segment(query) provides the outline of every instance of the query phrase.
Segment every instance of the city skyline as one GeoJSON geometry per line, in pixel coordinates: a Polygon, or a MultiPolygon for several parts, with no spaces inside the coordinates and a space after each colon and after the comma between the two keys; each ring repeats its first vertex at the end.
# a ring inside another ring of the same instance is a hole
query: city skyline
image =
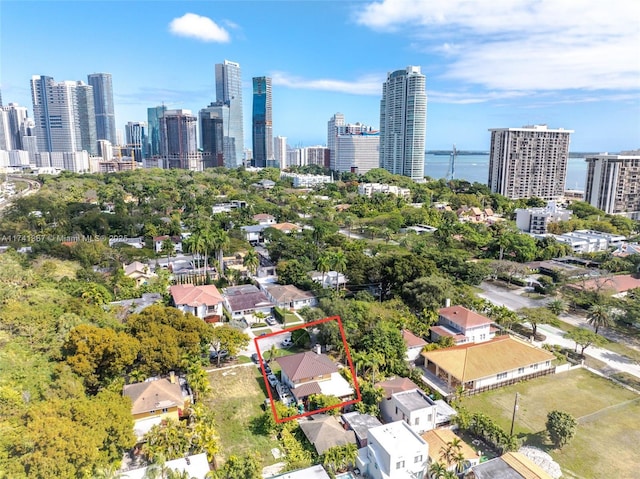
{"type": "MultiPolygon", "coordinates": [[[[123,131],[127,121],[147,121],[146,109],[164,104],[170,109],[189,109],[196,112],[215,101],[215,65],[228,59],[242,66],[242,90],[246,99],[252,92],[251,78],[268,75],[273,80],[274,136],[286,136],[290,146],[326,145],[326,122],[337,112],[378,129],[382,85],[387,73],[416,64],[426,76],[429,101],[429,128],[426,149],[445,149],[455,143],[460,150],[489,150],[490,137],[487,129],[541,124],[574,130],[572,151],[614,152],[637,148],[640,143],[640,74],[639,35],[640,7],[633,1],[617,0],[614,6],[589,1],[559,5],[521,0],[485,10],[461,2],[387,1],[379,2],[171,2],[3,2],[0,86],[4,103],[17,102],[33,115],[28,82],[33,75],[47,75],[59,81],[84,79],[89,71],[112,73],[117,129],[123,131]],[[80,21],[90,14],[110,26],[103,38],[96,35],[91,22],[80,21]],[[74,22],[74,28],[60,29],[50,19],[61,16],[74,22]]],[[[243,103],[245,146],[250,146],[251,103],[243,103]]]]}

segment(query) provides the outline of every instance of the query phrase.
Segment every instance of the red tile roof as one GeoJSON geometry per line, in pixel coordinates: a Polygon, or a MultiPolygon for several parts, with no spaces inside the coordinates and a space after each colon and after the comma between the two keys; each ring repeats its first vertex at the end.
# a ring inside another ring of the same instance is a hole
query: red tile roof
{"type": "Polygon", "coordinates": [[[640,279],[637,279],[630,275],[619,275],[608,278],[598,278],[587,281],[583,284],[577,283],[572,286],[576,289],[595,290],[599,289],[606,290],[615,290],[616,293],[624,292],[636,288],[640,287],[640,279]]]}
{"type": "Polygon", "coordinates": [[[279,357],[276,360],[282,369],[291,381],[295,382],[306,378],[310,378],[333,373],[338,371],[337,367],[327,356],[307,351],[309,352],[300,353],[292,355],[279,357]]]}
{"type": "Polygon", "coordinates": [[[417,336],[407,329],[402,330],[402,335],[405,343],[408,348],[414,348],[426,346],[427,342],[425,340],[417,336]]]}
{"type": "Polygon", "coordinates": [[[438,309],[439,315],[458,325],[463,328],[467,328],[479,326],[493,323],[490,319],[486,317],[459,305],[438,309]]]}
{"type": "Polygon", "coordinates": [[[223,298],[217,289],[215,285],[208,285],[196,286],[192,284],[182,284],[171,286],[170,290],[173,300],[176,305],[186,305],[194,307],[202,305],[212,306],[223,302],[223,298]]]}
{"type": "Polygon", "coordinates": [[[255,214],[253,217],[254,220],[270,219],[274,219],[276,218],[272,215],[264,213],[258,213],[260,214],[255,214]]]}

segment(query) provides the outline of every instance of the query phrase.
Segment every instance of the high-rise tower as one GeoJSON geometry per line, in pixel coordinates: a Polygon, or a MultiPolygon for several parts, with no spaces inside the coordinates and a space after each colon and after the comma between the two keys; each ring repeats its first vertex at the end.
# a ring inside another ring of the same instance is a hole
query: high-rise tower
{"type": "Polygon", "coordinates": [[[113,145],[117,145],[117,141],[115,121],[112,82],[112,75],[108,73],[96,73],[88,75],[88,82],[93,88],[94,102],[96,118],[96,131],[98,139],[108,139],[113,145]]]}
{"type": "Polygon", "coordinates": [[[190,110],[182,110],[166,110],[160,120],[161,155],[164,161],[164,165],[168,168],[177,168],[193,170],[199,170],[202,156],[198,151],[197,140],[197,117],[191,114],[190,110]]]}
{"type": "Polygon", "coordinates": [[[640,149],[616,154],[608,154],[590,155],[586,157],[587,166],[587,174],[585,196],[585,201],[607,213],[623,215],[635,220],[640,220],[640,149]]]}
{"type": "Polygon", "coordinates": [[[224,166],[224,126],[229,117],[229,107],[222,103],[216,102],[210,104],[209,107],[200,110],[199,114],[200,126],[199,130],[200,134],[200,144],[202,149],[203,163],[203,168],[207,168],[224,166]]]}
{"type": "Polygon", "coordinates": [[[79,114],[77,106],[76,91],[77,82],[72,81],[56,82],[51,76],[32,76],[31,85],[34,117],[38,152],[73,152],[81,150],[81,136],[79,114]]]}
{"type": "Polygon", "coordinates": [[[424,179],[424,169],[427,101],[426,88],[426,77],[422,74],[419,66],[409,66],[404,70],[398,70],[388,74],[387,79],[383,86],[382,97],[380,107],[380,149],[379,158],[381,167],[392,173],[410,177],[415,180],[424,179]]]}
{"type": "Polygon", "coordinates": [[[149,144],[148,155],[151,157],[159,156],[161,153],[160,130],[160,119],[167,110],[166,106],[162,105],[160,106],[152,107],[147,109],[148,121],[148,138],[149,144]]]}
{"type": "Polygon", "coordinates": [[[229,105],[229,120],[224,126],[224,160],[225,166],[233,168],[242,165],[244,146],[243,113],[242,98],[241,68],[239,64],[225,59],[224,63],[216,64],[215,69],[216,96],[217,102],[229,105]]]}
{"type": "Polygon", "coordinates": [[[272,87],[271,78],[267,77],[253,77],[253,104],[252,127],[252,135],[254,166],[259,167],[273,166],[274,159],[273,150],[272,106],[272,87]]]}
{"type": "Polygon", "coordinates": [[[97,141],[96,120],[93,87],[82,82],[77,82],[76,89],[76,98],[78,113],[78,118],[80,130],[80,149],[85,150],[92,155],[97,154],[97,141]]]}
{"type": "Polygon", "coordinates": [[[519,128],[490,129],[491,137],[488,185],[493,193],[498,193],[511,199],[537,197],[547,200],[554,200],[563,196],[565,187],[567,163],[569,152],[570,135],[574,131],[561,129],[548,129],[546,125],[535,125],[519,128]]]}

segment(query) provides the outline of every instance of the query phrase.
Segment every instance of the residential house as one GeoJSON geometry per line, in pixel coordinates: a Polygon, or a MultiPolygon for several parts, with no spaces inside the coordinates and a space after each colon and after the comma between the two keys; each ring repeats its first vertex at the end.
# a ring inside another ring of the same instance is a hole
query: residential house
{"type": "Polygon", "coordinates": [[[116,237],[110,237],[108,241],[110,247],[113,247],[115,245],[127,245],[136,249],[141,249],[145,246],[143,237],[135,237],[131,238],[114,236],[116,237]]]}
{"type": "Polygon", "coordinates": [[[410,331],[405,328],[402,332],[403,339],[407,347],[406,358],[408,361],[413,362],[419,358],[421,359],[420,353],[424,347],[428,344],[425,340],[417,336],[410,331]]]}
{"type": "Polygon", "coordinates": [[[244,319],[250,322],[254,320],[253,315],[258,312],[266,315],[270,314],[274,305],[269,299],[265,293],[253,285],[241,285],[239,286],[229,287],[223,290],[224,306],[232,319],[244,319]]]}
{"type": "Polygon", "coordinates": [[[574,283],[568,286],[574,290],[585,291],[597,291],[601,293],[609,293],[619,297],[625,295],[630,290],[640,288],[640,279],[628,274],[626,275],[617,275],[606,277],[595,278],[582,282],[574,283]]]}
{"type": "Polygon", "coordinates": [[[250,244],[255,245],[264,243],[264,230],[271,225],[262,224],[253,225],[243,226],[240,228],[243,233],[245,238],[250,244]]]}
{"type": "Polygon", "coordinates": [[[421,353],[425,359],[425,379],[429,382],[434,381],[438,388],[447,387],[451,393],[458,387],[462,386],[466,392],[474,393],[501,385],[507,385],[522,380],[543,375],[554,373],[556,368],[551,364],[555,357],[552,353],[517,338],[506,335],[496,337],[492,340],[479,343],[467,343],[452,347],[429,351],[421,353]]]}
{"type": "Polygon", "coordinates": [[[272,225],[276,224],[276,218],[272,215],[264,213],[258,213],[260,214],[255,214],[252,219],[258,223],[260,225],[272,225]]]}
{"type": "Polygon", "coordinates": [[[286,222],[282,223],[278,223],[269,225],[269,227],[273,228],[281,232],[286,234],[290,234],[301,230],[300,226],[297,225],[292,223],[286,222]]]}
{"type": "Polygon", "coordinates": [[[314,465],[307,468],[290,471],[265,478],[267,479],[330,479],[330,477],[327,473],[323,466],[318,464],[319,465],[314,465]]]}
{"type": "MultiPolygon", "coordinates": [[[[477,452],[450,429],[446,428],[438,428],[422,433],[421,436],[429,445],[429,464],[438,463],[445,464],[442,457],[442,451],[446,450],[449,444],[455,441],[460,445],[460,453],[464,459],[465,470],[480,463],[480,457],[477,452]]],[[[456,463],[450,463],[445,465],[448,470],[454,471],[456,468],[456,463]]]]}
{"type": "Polygon", "coordinates": [[[438,325],[434,326],[430,328],[431,336],[432,341],[436,342],[440,337],[452,337],[456,344],[487,341],[494,337],[496,329],[492,324],[493,322],[488,318],[462,306],[457,305],[438,309],[438,325]]]}
{"type": "Polygon", "coordinates": [[[218,203],[212,206],[212,214],[217,214],[221,213],[230,212],[234,210],[239,208],[243,208],[247,207],[247,202],[240,200],[231,200],[230,202],[222,203],[218,203]]]}
{"type": "Polygon", "coordinates": [[[163,249],[163,242],[168,239],[170,239],[174,245],[174,249],[173,253],[182,253],[183,249],[182,244],[182,236],[173,236],[163,235],[159,236],[153,238],[154,251],[157,253],[167,253],[163,249]]]}
{"type": "Polygon", "coordinates": [[[109,304],[109,311],[113,312],[119,320],[124,321],[129,314],[135,314],[139,313],[146,308],[154,304],[159,304],[163,302],[163,296],[159,293],[143,293],[141,297],[111,302],[109,304]]]}
{"type": "Polygon", "coordinates": [[[320,414],[316,414],[299,421],[299,426],[311,444],[313,444],[318,454],[321,455],[329,449],[333,447],[356,443],[355,432],[345,429],[335,416],[320,414]]]}
{"type": "MultiPolygon", "coordinates": [[[[210,468],[206,453],[201,453],[196,455],[192,455],[164,462],[164,466],[165,470],[175,471],[184,474],[191,479],[206,479],[210,472],[210,468]]],[[[121,475],[116,477],[123,477],[127,479],[144,479],[156,476],[151,476],[148,471],[151,466],[123,471],[121,475]]]]}
{"type": "Polygon", "coordinates": [[[640,255],[640,243],[629,243],[625,242],[620,244],[617,248],[612,254],[613,256],[618,257],[625,257],[636,254],[640,255]]]}
{"type": "Polygon", "coordinates": [[[356,411],[342,414],[342,420],[346,428],[353,431],[355,434],[356,442],[359,448],[366,447],[368,443],[367,436],[368,430],[371,428],[381,426],[382,424],[377,418],[368,414],[362,414],[356,411]]]}
{"type": "Polygon", "coordinates": [[[224,298],[219,292],[215,285],[202,285],[198,286],[191,284],[178,284],[170,287],[170,292],[174,306],[182,311],[191,313],[207,322],[221,322],[223,317],[223,310],[224,298]]]}
{"type": "Polygon", "coordinates": [[[270,189],[274,188],[276,183],[274,181],[267,179],[262,179],[256,183],[252,183],[250,186],[255,188],[262,189],[270,189]]]}
{"type": "Polygon", "coordinates": [[[359,450],[356,465],[360,472],[373,479],[423,479],[427,477],[429,447],[426,441],[402,420],[369,429],[368,434],[368,446],[359,450]]]}
{"type": "Polygon", "coordinates": [[[340,375],[338,366],[325,355],[308,351],[300,353],[276,358],[276,362],[281,366],[281,383],[290,389],[293,396],[298,402],[307,403],[308,397],[314,394],[332,395],[344,400],[351,398],[354,393],[353,387],[340,375]]]}
{"type": "Polygon", "coordinates": [[[298,310],[304,307],[314,307],[318,303],[317,298],[313,292],[302,290],[293,285],[284,285],[268,284],[264,286],[265,292],[271,301],[279,308],[290,310],[298,310]]]}
{"type": "Polygon", "coordinates": [[[335,271],[329,271],[324,273],[317,271],[313,271],[309,273],[312,280],[321,284],[325,288],[344,288],[347,282],[348,282],[348,278],[342,273],[335,271]]]}
{"type": "Polygon", "coordinates": [[[404,421],[412,427],[418,434],[432,429],[436,427],[437,407],[434,400],[430,399],[421,389],[416,389],[394,393],[389,398],[382,401],[381,406],[381,414],[382,418],[385,422],[404,421]]]}
{"type": "Polygon", "coordinates": [[[362,183],[358,185],[358,194],[362,196],[366,196],[370,197],[374,194],[378,193],[381,194],[389,194],[406,198],[410,198],[411,194],[410,189],[406,188],[399,187],[395,185],[384,184],[376,183],[362,183]]]}
{"type": "Polygon", "coordinates": [[[123,389],[123,395],[130,398],[132,405],[132,413],[134,421],[134,432],[139,439],[155,425],[169,419],[179,420],[186,403],[190,402],[191,398],[185,384],[182,386],[177,378],[172,374],[169,379],[163,378],[125,385],[123,389]]]}
{"type": "Polygon", "coordinates": [[[123,264],[124,274],[135,281],[137,288],[147,283],[153,278],[158,276],[155,273],[151,271],[149,265],[142,263],[138,261],[135,261],[129,265],[123,264]]]}
{"type": "Polygon", "coordinates": [[[471,472],[465,477],[469,479],[493,479],[497,478],[504,479],[553,479],[553,477],[531,460],[524,455],[518,452],[509,452],[499,457],[492,459],[472,467],[471,472]]]}

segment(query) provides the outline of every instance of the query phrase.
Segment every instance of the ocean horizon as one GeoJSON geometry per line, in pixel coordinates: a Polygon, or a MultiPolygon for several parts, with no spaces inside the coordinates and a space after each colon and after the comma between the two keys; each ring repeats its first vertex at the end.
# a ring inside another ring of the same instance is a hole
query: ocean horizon
{"type": "MultiPolygon", "coordinates": [[[[487,184],[488,179],[489,159],[489,153],[473,153],[471,154],[459,154],[456,159],[454,178],[478,183],[487,184]]],[[[565,190],[575,190],[584,191],[587,171],[587,165],[585,158],[577,157],[569,157],[567,167],[567,175],[565,185],[565,190]]],[[[441,154],[425,153],[425,166],[424,171],[425,175],[435,179],[447,178],[449,171],[450,156],[445,154],[441,154]]]]}

